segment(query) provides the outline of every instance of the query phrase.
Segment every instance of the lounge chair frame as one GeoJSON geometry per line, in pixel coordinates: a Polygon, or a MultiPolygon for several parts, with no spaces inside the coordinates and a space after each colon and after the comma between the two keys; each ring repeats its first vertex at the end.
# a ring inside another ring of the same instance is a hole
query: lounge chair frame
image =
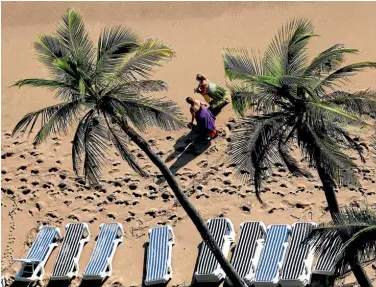
{"type": "Polygon", "coordinates": [[[57,240],[61,239],[60,230],[58,227],[54,227],[46,225],[43,225],[38,228],[39,231],[36,238],[27,255],[25,259],[12,259],[16,262],[21,262],[22,264],[21,268],[15,277],[15,281],[32,282],[39,280],[42,280],[45,274],[45,269],[44,267],[52,252],[54,248],[58,246],[57,240]],[[32,258],[27,258],[35,251],[32,249],[37,247],[34,245],[37,241],[43,228],[54,228],[55,233],[53,238],[54,242],[49,243],[47,252],[42,260],[36,260],[32,258]],[[27,277],[23,276],[26,268],[30,267],[32,271],[31,277],[27,277]]]}
{"type": "MultiPolygon", "coordinates": [[[[150,286],[150,285],[159,284],[163,284],[169,281],[172,277],[172,248],[175,243],[175,236],[173,230],[171,226],[163,226],[168,228],[169,234],[168,249],[167,268],[167,273],[162,278],[154,280],[145,280],[145,285],[150,286]]],[[[151,234],[151,233],[154,228],[150,228],[148,234],[149,232],[149,239],[151,234]]],[[[162,227],[155,227],[158,228],[164,228],[162,227]]],[[[149,253],[148,251],[148,255],[149,257],[149,253]]],[[[149,251],[149,246],[148,249],[149,251]]]]}
{"type": "MultiPolygon", "coordinates": [[[[226,218],[216,218],[214,219],[210,219],[206,222],[208,226],[212,220],[223,220],[226,222],[227,226],[229,229],[229,234],[224,235],[223,237],[223,241],[222,252],[226,258],[230,250],[231,245],[235,240],[235,230],[233,225],[230,219],[226,218]]],[[[225,278],[225,273],[218,262],[217,261],[217,266],[215,270],[211,273],[209,274],[200,274],[196,269],[195,274],[195,279],[199,282],[218,282],[225,278]]],[[[200,261],[202,254],[204,246],[204,242],[202,242],[201,247],[201,249],[199,255],[199,259],[198,266],[200,261]]]]}
{"type": "Polygon", "coordinates": [[[101,251],[96,249],[100,248],[97,246],[98,240],[95,243],[93,251],[86,268],[84,271],[83,275],[83,279],[86,280],[103,280],[103,279],[112,275],[113,268],[112,265],[112,261],[118,246],[123,240],[124,236],[124,232],[123,227],[120,223],[103,223],[100,225],[100,229],[99,236],[101,235],[102,228],[107,224],[116,224],[117,226],[117,239],[113,240],[111,253],[107,259],[106,260],[106,266],[103,271],[97,274],[85,274],[87,270],[87,269],[90,265],[92,259],[93,261],[93,257],[97,252],[101,251]]]}
{"type": "Polygon", "coordinates": [[[69,280],[78,275],[79,269],[79,261],[84,245],[90,240],[91,234],[89,229],[89,225],[86,223],[67,223],[65,231],[65,235],[61,246],[54,265],[50,280],[69,280]],[[63,275],[54,275],[54,271],[56,266],[58,263],[60,253],[63,252],[63,248],[65,248],[65,241],[67,232],[70,227],[75,224],[79,224],[83,225],[83,232],[82,234],[84,238],[81,238],[78,243],[79,247],[77,253],[72,259],[73,259],[73,266],[72,270],[67,273],[63,275]]]}
{"type": "Polygon", "coordinates": [[[336,255],[339,251],[343,245],[343,244],[340,238],[337,238],[333,243],[329,245],[327,250],[325,250],[319,254],[318,259],[313,270],[313,273],[322,275],[331,276],[334,274],[336,266],[334,265],[335,256],[331,256],[332,251],[333,249],[336,255]],[[331,268],[326,268],[329,267],[331,268]]]}
{"type": "MultiPolygon", "coordinates": [[[[291,287],[289,286],[298,287],[303,287],[310,284],[311,280],[312,272],[312,267],[314,258],[314,254],[315,250],[314,246],[310,245],[309,248],[308,253],[306,257],[303,261],[304,266],[303,271],[297,278],[293,279],[285,279],[281,277],[279,283],[282,287],[291,287]]],[[[298,224],[304,224],[311,225],[314,229],[317,225],[317,223],[313,222],[296,222],[292,224],[292,232],[293,234],[294,230],[298,224]]],[[[283,264],[285,265],[287,263],[289,250],[288,250],[286,256],[286,260],[283,264]]],[[[293,246],[291,244],[294,239],[292,236],[290,246],[289,244],[289,249],[293,246]]],[[[283,270],[281,270],[282,274],[283,276],[283,270]]],[[[306,238],[302,238],[303,241],[306,238]]]]}

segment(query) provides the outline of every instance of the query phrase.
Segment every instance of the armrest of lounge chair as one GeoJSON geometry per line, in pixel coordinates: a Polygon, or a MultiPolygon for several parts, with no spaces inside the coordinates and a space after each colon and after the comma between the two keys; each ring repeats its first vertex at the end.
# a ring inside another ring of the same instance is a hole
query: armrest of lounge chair
{"type": "Polygon", "coordinates": [[[25,259],[13,259],[14,262],[30,263],[40,263],[41,261],[41,260],[25,259]]]}
{"type": "Polygon", "coordinates": [[[260,258],[260,257],[263,247],[265,240],[266,239],[259,239],[257,240],[256,241],[256,246],[254,255],[251,261],[251,266],[253,273],[255,273],[257,268],[258,262],[260,258]]]}

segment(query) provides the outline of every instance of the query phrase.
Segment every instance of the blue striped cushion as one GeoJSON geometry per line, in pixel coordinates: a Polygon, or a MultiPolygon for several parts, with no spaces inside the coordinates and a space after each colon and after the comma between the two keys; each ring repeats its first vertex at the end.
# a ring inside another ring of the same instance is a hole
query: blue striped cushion
{"type": "Polygon", "coordinates": [[[256,273],[256,281],[271,281],[277,276],[278,266],[279,261],[282,259],[283,253],[283,245],[288,239],[289,234],[289,230],[287,225],[271,225],[268,231],[265,243],[260,259],[258,267],[256,273]]]}
{"type": "Polygon", "coordinates": [[[99,235],[94,247],[94,249],[88,264],[84,272],[85,276],[95,275],[99,275],[100,273],[105,272],[108,266],[108,261],[107,261],[111,254],[115,246],[113,241],[117,239],[119,226],[117,223],[107,223],[102,226],[99,235]]]}
{"type": "Polygon", "coordinates": [[[167,274],[168,270],[168,265],[169,249],[168,245],[169,241],[169,229],[166,225],[165,227],[161,227],[153,228],[150,233],[150,237],[148,250],[147,257],[147,270],[146,281],[161,280],[167,274]]]}
{"type": "Polygon", "coordinates": [[[44,226],[43,226],[39,232],[27,256],[26,255],[26,259],[31,260],[37,262],[43,261],[48,252],[50,244],[53,243],[56,237],[57,230],[56,227],[44,226]]]}

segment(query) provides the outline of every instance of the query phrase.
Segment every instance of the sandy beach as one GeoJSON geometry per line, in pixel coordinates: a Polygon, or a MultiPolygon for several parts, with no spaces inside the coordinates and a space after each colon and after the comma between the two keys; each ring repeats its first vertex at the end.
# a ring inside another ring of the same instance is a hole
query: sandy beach
{"type": "MultiPolygon", "coordinates": [[[[1,271],[3,275],[15,276],[21,265],[11,260],[26,255],[35,237],[39,224],[48,224],[60,227],[64,235],[64,226],[71,222],[89,222],[92,238],[84,248],[80,261],[80,275],[87,264],[101,223],[117,221],[123,224],[126,238],[118,248],[113,261],[113,274],[102,286],[142,286],[145,246],[148,241],[148,229],[159,224],[172,226],[176,237],[172,260],[174,276],[168,286],[190,285],[198,253],[199,234],[183,210],[178,204],[167,184],[159,179],[161,175],[148,159],[135,145],[131,146],[141,165],[151,175],[147,180],[137,176],[113,150],[104,169],[100,188],[89,190],[81,181],[76,179],[72,169],[71,147],[72,131],[66,136],[56,136],[34,149],[32,143],[33,137],[11,137],[12,129],[25,113],[56,103],[53,93],[40,89],[10,87],[17,79],[47,77],[47,72],[36,60],[32,46],[38,35],[54,32],[56,25],[67,8],[74,7],[81,12],[90,36],[96,42],[102,27],[120,25],[129,27],[144,37],[157,38],[173,47],[177,56],[157,71],[152,78],[167,81],[170,90],[164,95],[178,103],[189,120],[189,107],[185,102],[186,96],[193,96],[193,90],[196,86],[195,75],[202,72],[219,85],[226,86],[221,54],[223,48],[242,47],[258,49],[262,52],[281,25],[296,16],[311,19],[319,36],[311,41],[309,54],[313,56],[335,43],[343,43],[347,47],[359,49],[361,53],[347,57],[349,62],[376,61],[375,2],[288,2],[247,2],[95,2],[2,2],[2,35],[1,138],[2,142],[1,179],[2,186],[1,221],[1,271]]],[[[171,168],[180,183],[205,220],[218,216],[230,218],[238,233],[240,222],[262,220],[265,224],[292,223],[298,221],[327,222],[330,218],[321,184],[315,171],[313,179],[297,178],[277,167],[262,191],[263,204],[258,202],[254,193],[254,186],[247,185],[234,178],[233,170],[225,160],[235,116],[229,104],[216,119],[222,135],[206,146],[187,146],[188,128],[174,133],[151,129],[144,136],[171,168]]],[[[340,205],[358,205],[365,201],[376,208],[376,165],[371,159],[371,153],[365,152],[366,164],[361,164],[355,153],[351,153],[359,167],[360,188],[340,188],[337,194],[340,205]]],[[[376,87],[376,70],[370,70],[353,77],[345,89],[358,90],[376,87]]],[[[370,145],[374,127],[351,130],[351,134],[366,146],[370,145]]],[[[46,287],[58,249],[55,249],[46,266],[46,280],[40,283],[46,287]]],[[[376,279],[376,265],[367,267],[367,274],[376,279]]],[[[82,280],[79,276],[71,283],[77,287],[82,280]]],[[[300,160],[300,154],[296,149],[293,154],[300,160]]],[[[350,275],[345,282],[355,282],[350,275]]]]}

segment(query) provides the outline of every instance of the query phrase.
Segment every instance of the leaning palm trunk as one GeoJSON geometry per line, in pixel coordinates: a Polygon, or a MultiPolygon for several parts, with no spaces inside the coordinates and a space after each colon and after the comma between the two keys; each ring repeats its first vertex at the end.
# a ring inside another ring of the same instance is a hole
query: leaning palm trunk
{"type": "MultiPolygon", "coordinates": [[[[322,182],[325,195],[329,208],[333,222],[337,221],[336,220],[336,216],[339,212],[339,205],[336,196],[333,182],[327,175],[324,169],[318,160],[317,168],[319,176],[322,182]]],[[[359,261],[357,254],[349,254],[345,257],[349,258],[347,260],[349,263],[356,279],[361,287],[372,287],[373,285],[371,281],[367,275],[363,267],[359,261]]],[[[343,242],[345,242],[351,238],[346,232],[340,232],[340,235],[343,242]]]]}
{"type": "Polygon", "coordinates": [[[208,228],[196,209],[186,196],[168,167],[164,163],[159,156],[155,154],[147,143],[134,129],[127,125],[127,126],[122,125],[123,130],[138,147],[145,152],[145,153],[161,172],[175,195],[177,199],[194,224],[199,232],[203,240],[208,246],[213,253],[215,257],[234,286],[240,287],[247,286],[242,279],[227,260],[224,256],[222,252],[208,228]]]}

